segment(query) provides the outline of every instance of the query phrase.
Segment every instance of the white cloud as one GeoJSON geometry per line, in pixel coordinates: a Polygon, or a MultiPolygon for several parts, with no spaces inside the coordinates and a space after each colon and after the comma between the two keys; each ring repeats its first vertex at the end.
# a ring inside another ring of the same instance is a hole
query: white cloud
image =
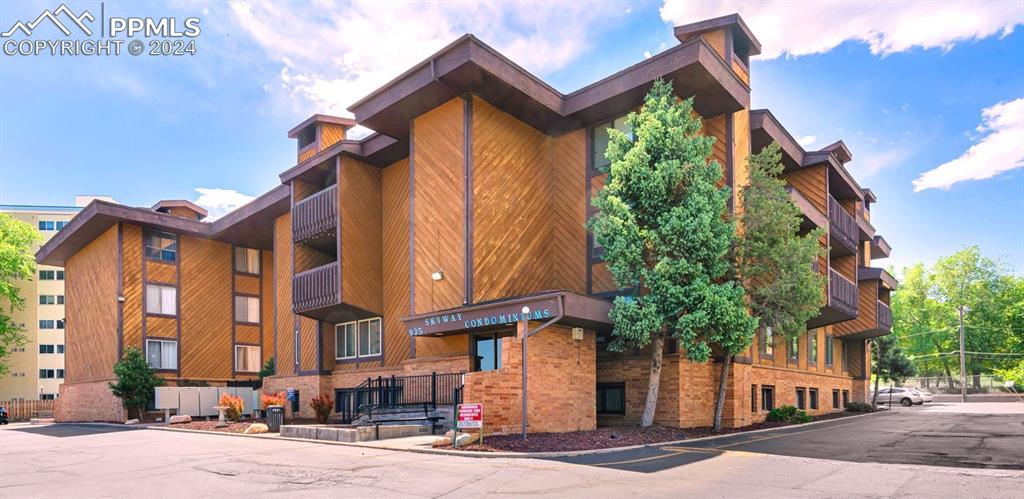
{"type": "Polygon", "coordinates": [[[1024,23],[1024,10],[1018,0],[982,2],[966,0],[889,2],[885,1],[855,2],[775,0],[754,2],[739,0],[707,1],[665,0],[659,12],[664,20],[680,25],[738,12],[761,43],[763,58],[774,58],[783,55],[798,56],[827,52],[845,41],[854,40],[868,44],[872,53],[884,55],[905,51],[915,47],[949,49],[958,42],[995,35],[1006,36],[1019,24],[1024,23]]]}
{"type": "Polygon", "coordinates": [[[869,150],[858,154],[857,159],[851,164],[850,168],[856,177],[861,178],[866,178],[870,177],[884,169],[899,165],[909,158],[913,152],[912,148],[906,145],[902,145],[896,148],[874,151],[869,150]]]}
{"type": "Polygon", "coordinates": [[[209,188],[197,188],[194,190],[200,194],[195,203],[209,211],[208,215],[205,221],[211,222],[247,203],[256,198],[231,189],[209,188]]]}
{"type": "Polygon", "coordinates": [[[622,10],[612,3],[498,2],[489,3],[445,2],[424,3],[356,1],[342,4],[320,2],[313,8],[298,9],[286,3],[235,1],[229,6],[240,27],[282,66],[279,76],[281,88],[289,95],[306,103],[311,111],[346,115],[345,108],[468,31],[473,33],[531,71],[542,73],[559,69],[586,52],[600,30],[608,27],[622,17],[622,10]]]}
{"type": "Polygon", "coordinates": [[[796,139],[799,145],[805,148],[805,149],[817,142],[817,137],[814,135],[804,135],[806,136],[801,136],[796,139]]]}
{"type": "Polygon", "coordinates": [[[947,190],[956,183],[972,180],[988,179],[1004,172],[1019,168],[1024,168],[1024,98],[1019,98],[1011,101],[998,103],[982,111],[982,123],[976,128],[977,132],[984,134],[977,143],[973,145],[959,157],[923,173],[913,181],[914,191],[918,192],[931,188],[947,190]]]}

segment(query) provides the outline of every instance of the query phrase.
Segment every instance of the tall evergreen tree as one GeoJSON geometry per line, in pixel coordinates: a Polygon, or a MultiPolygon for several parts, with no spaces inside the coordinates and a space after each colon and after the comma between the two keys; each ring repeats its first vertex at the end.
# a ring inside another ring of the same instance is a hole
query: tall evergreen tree
{"type": "Polygon", "coordinates": [[[639,113],[630,113],[625,121],[632,131],[631,136],[610,128],[609,133],[607,183],[592,202],[599,212],[588,224],[598,242],[603,246],[605,259],[617,285],[632,292],[616,298],[610,315],[614,323],[612,351],[651,347],[649,383],[641,426],[652,425],[656,408],[665,340],[670,337],[678,340],[679,347],[691,360],[706,361],[711,353],[710,344],[737,332],[751,332],[756,325],[744,306],[743,289],[734,282],[725,280],[731,266],[728,255],[735,237],[735,225],[726,218],[726,204],[730,191],[715,184],[721,177],[721,165],[710,159],[714,138],[701,134],[702,122],[693,109],[692,99],[680,101],[673,94],[671,84],[659,79],[650,90],[639,113]]]}
{"type": "Polygon", "coordinates": [[[143,353],[136,347],[129,347],[122,358],[114,364],[113,369],[117,380],[108,384],[113,394],[122,400],[128,409],[134,408],[138,410],[140,422],[143,417],[143,413],[147,405],[154,400],[155,394],[154,388],[164,385],[164,380],[156,375],[155,369],[149,365],[143,353]]]}
{"type": "MultiPolygon", "coordinates": [[[[745,290],[752,313],[757,318],[759,327],[771,327],[774,333],[790,337],[798,336],[806,331],[806,322],[819,312],[823,300],[824,276],[812,267],[814,262],[825,253],[819,242],[824,230],[819,227],[800,236],[801,211],[792,201],[785,189],[785,183],[780,177],[783,170],[779,145],[774,142],[749,159],[749,182],[740,190],[739,237],[735,250],[736,272],[745,290]]],[[[753,338],[753,331],[731,331],[719,344],[725,354],[716,401],[714,424],[715,432],[721,430],[721,417],[726,395],[726,384],[731,358],[749,347],[753,338]]]]}

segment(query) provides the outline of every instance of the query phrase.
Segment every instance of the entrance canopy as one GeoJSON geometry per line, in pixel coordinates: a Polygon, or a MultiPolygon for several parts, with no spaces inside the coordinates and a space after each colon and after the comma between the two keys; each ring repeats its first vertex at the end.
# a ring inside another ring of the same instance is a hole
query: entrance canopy
{"type": "Polygon", "coordinates": [[[523,319],[523,308],[528,307],[529,311],[527,319],[531,321],[549,321],[557,318],[556,323],[599,331],[611,330],[612,323],[608,316],[612,304],[606,300],[563,291],[547,291],[536,294],[502,299],[403,318],[403,322],[410,336],[441,336],[506,328],[523,319]]]}

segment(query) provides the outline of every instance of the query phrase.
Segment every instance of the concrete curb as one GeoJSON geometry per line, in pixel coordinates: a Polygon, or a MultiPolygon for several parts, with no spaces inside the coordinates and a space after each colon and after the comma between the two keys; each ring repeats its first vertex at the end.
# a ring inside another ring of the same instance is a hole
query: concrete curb
{"type": "Polygon", "coordinates": [[[146,429],[164,431],[240,437],[248,437],[329,445],[337,445],[370,449],[440,455],[448,455],[479,458],[540,458],[573,457],[587,455],[594,455],[669,445],[679,445],[739,435],[746,435],[791,428],[802,428],[832,422],[898,412],[898,410],[884,410],[875,412],[830,419],[801,424],[755,430],[681,440],[608,448],[572,451],[538,452],[534,453],[522,452],[494,452],[407,448],[384,447],[357,442],[343,442],[285,437],[273,433],[259,434],[249,434],[175,428],[161,424],[151,425],[127,425],[111,423],[55,423],[58,424],[80,424],[126,428],[146,429]]]}

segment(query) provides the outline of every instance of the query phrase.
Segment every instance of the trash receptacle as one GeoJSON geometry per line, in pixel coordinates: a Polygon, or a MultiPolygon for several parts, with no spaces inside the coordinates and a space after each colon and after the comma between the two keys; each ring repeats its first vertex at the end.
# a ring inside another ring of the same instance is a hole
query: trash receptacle
{"type": "Polygon", "coordinates": [[[280,432],[280,428],[283,423],[284,417],[284,407],[279,405],[267,406],[267,416],[266,414],[268,428],[270,432],[280,432]]]}

